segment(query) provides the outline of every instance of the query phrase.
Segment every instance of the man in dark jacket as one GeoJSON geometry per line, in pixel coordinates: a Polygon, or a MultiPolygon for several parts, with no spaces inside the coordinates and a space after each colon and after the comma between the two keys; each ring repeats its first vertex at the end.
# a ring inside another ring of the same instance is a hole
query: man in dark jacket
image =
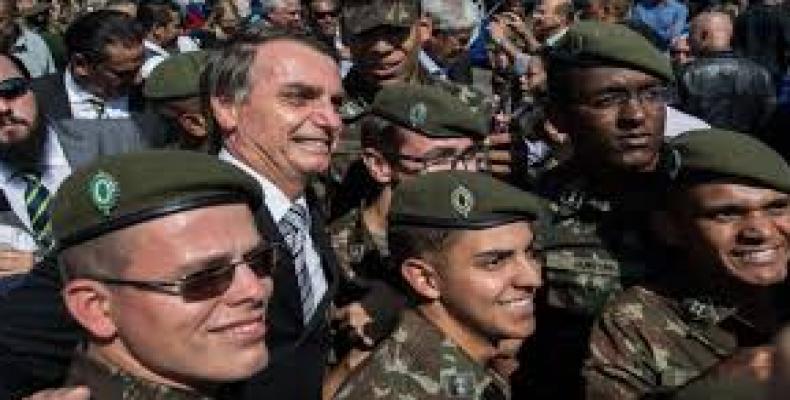
{"type": "Polygon", "coordinates": [[[695,17],[691,25],[690,44],[695,60],[682,69],[679,75],[679,93],[683,110],[703,119],[714,126],[754,134],[759,133],[774,113],[776,101],[774,86],[770,71],[755,62],[743,57],[736,56],[730,45],[733,29],[732,21],[728,15],[720,12],[705,12],[695,17]]]}

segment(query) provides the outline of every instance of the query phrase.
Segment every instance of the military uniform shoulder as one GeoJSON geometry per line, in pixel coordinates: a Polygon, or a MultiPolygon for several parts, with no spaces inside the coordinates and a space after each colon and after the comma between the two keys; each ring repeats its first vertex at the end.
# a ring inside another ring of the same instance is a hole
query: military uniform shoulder
{"type": "Polygon", "coordinates": [[[117,368],[93,359],[84,350],[78,350],[72,358],[72,362],[68,372],[65,384],[67,386],[86,386],[91,390],[92,398],[101,399],[146,400],[212,400],[212,398],[176,388],[158,384],[128,375],[117,368]]]}
{"type": "Polygon", "coordinates": [[[336,394],[335,399],[395,399],[408,398],[431,399],[464,399],[507,398],[509,389],[502,387],[503,381],[477,364],[453,342],[442,334],[426,320],[412,311],[406,311],[399,326],[352,375],[336,394]],[[492,392],[502,394],[492,396],[492,392]]]}
{"type": "Polygon", "coordinates": [[[661,315],[674,314],[678,311],[675,308],[672,301],[649,289],[642,286],[633,286],[616,295],[605,305],[602,311],[602,318],[606,319],[609,318],[623,322],[637,320],[641,320],[647,315],[654,317],[661,315]]]}

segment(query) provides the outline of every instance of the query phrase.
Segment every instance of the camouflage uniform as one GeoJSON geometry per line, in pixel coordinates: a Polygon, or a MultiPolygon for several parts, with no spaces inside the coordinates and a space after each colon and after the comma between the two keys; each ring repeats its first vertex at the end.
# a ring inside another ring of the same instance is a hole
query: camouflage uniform
{"type": "Polygon", "coordinates": [[[358,207],[329,225],[331,244],[337,256],[342,272],[352,279],[361,278],[381,277],[385,273],[386,259],[388,255],[385,237],[377,238],[366,228],[362,219],[362,213],[363,207],[358,207]]]}
{"type": "Polygon", "coordinates": [[[647,178],[642,191],[612,196],[597,194],[594,185],[579,169],[569,165],[563,165],[547,173],[541,183],[540,193],[552,201],[556,210],[556,220],[541,238],[541,246],[544,251],[544,288],[537,304],[541,317],[534,338],[534,351],[528,352],[523,387],[518,385],[513,389],[517,392],[524,390],[544,398],[559,396],[578,399],[584,390],[580,371],[588,348],[590,328],[596,316],[609,297],[645,279],[648,271],[644,262],[647,252],[647,233],[643,231],[645,219],[653,196],[647,178]],[[554,368],[541,368],[547,360],[557,360],[554,368]],[[546,385],[546,383],[564,381],[566,385],[546,385]]]}
{"type": "Polygon", "coordinates": [[[384,341],[344,384],[335,396],[335,400],[350,399],[506,399],[510,398],[508,385],[501,377],[472,360],[466,353],[429,322],[414,311],[406,311],[402,317],[402,322],[392,336],[384,341]]]}
{"type": "Polygon", "coordinates": [[[591,333],[590,356],[585,367],[585,374],[588,397],[592,399],[636,399],[645,394],[670,390],[681,386],[698,376],[715,364],[733,354],[738,347],[738,339],[728,325],[745,323],[736,314],[735,308],[718,305],[722,303],[699,297],[683,296],[680,300],[664,296],[642,286],[635,286],[625,291],[606,307],[591,333]]]}
{"type": "Polygon", "coordinates": [[[93,359],[82,350],[78,350],[72,359],[72,363],[69,369],[65,386],[85,385],[91,390],[91,399],[97,400],[212,400],[212,397],[208,397],[192,392],[147,381],[127,374],[120,370],[93,359]]]}

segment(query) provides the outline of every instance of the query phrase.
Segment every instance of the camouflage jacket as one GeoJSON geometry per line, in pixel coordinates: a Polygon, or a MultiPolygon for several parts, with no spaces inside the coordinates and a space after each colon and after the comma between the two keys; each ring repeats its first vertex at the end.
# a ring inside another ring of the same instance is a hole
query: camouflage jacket
{"type": "Polygon", "coordinates": [[[637,283],[641,283],[647,272],[645,262],[648,246],[644,230],[647,213],[652,199],[652,192],[648,189],[641,193],[630,192],[620,197],[609,197],[597,195],[591,183],[581,174],[561,165],[544,179],[551,182],[541,182],[539,190],[545,197],[551,200],[557,211],[555,222],[542,238],[542,246],[545,253],[545,272],[546,280],[544,287],[547,302],[550,307],[569,311],[575,314],[591,318],[597,314],[611,295],[637,283]]]}
{"type": "Polygon", "coordinates": [[[453,342],[442,334],[436,327],[412,310],[403,313],[401,324],[392,336],[381,343],[368,358],[356,369],[335,395],[335,400],[354,399],[390,399],[395,400],[418,399],[424,400],[439,399],[479,399],[494,400],[510,398],[509,387],[502,378],[478,364],[453,342]]]}
{"type": "Polygon", "coordinates": [[[362,279],[374,277],[379,278],[385,274],[387,252],[386,245],[386,239],[382,238],[377,241],[371,232],[367,229],[362,220],[362,207],[358,207],[331,223],[328,228],[332,246],[337,256],[341,272],[351,279],[362,279]]]}
{"type": "Polygon", "coordinates": [[[735,308],[718,305],[714,302],[700,297],[669,298],[641,286],[635,286],[622,293],[606,306],[593,328],[590,340],[590,356],[585,364],[586,393],[589,399],[636,399],[646,394],[655,394],[672,390],[703,374],[710,367],[733,354],[738,347],[737,337],[728,327],[734,323],[741,323],[735,308]]]}
{"type": "Polygon", "coordinates": [[[93,359],[82,350],[78,350],[73,357],[66,379],[66,386],[73,386],[80,385],[87,386],[90,390],[92,400],[210,400],[214,398],[144,380],[130,375],[119,369],[93,359]]]}

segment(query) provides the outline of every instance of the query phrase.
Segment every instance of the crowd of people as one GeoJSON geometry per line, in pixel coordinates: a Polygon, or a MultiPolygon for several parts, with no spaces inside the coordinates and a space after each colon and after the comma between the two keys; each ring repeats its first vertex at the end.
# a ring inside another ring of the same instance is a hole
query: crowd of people
{"type": "Polygon", "coordinates": [[[780,0],[534,0],[0,0],[0,399],[58,400],[319,399],[784,399],[790,384],[790,314],[787,272],[790,255],[790,5],[780,0]]]}

